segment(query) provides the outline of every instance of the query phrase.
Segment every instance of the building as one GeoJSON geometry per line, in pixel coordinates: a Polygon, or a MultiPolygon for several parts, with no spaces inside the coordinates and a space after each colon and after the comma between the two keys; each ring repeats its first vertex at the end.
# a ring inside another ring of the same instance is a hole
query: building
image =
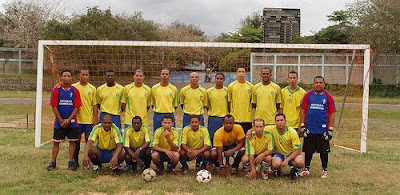
{"type": "Polygon", "coordinates": [[[263,13],[263,35],[264,43],[291,43],[294,35],[300,35],[300,9],[273,8],[264,8],[263,13]]]}

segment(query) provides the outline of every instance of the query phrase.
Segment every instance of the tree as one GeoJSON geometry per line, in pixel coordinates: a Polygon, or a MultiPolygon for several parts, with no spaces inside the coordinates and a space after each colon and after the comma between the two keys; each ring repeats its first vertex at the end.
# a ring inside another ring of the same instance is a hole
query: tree
{"type": "Polygon", "coordinates": [[[313,41],[314,43],[337,44],[347,44],[351,42],[351,28],[349,20],[349,17],[346,11],[342,10],[338,10],[340,11],[335,11],[330,15],[326,16],[328,17],[328,21],[337,23],[335,24],[322,29],[313,36],[313,41]]]}
{"type": "Polygon", "coordinates": [[[217,36],[217,40],[222,40],[228,42],[238,42],[255,43],[259,43],[263,42],[262,16],[259,12],[255,12],[240,21],[241,25],[241,26],[238,30],[234,32],[230,32],[229,34],[223,33],[218,37],[217,36]]]}
{"type": "Polygon", "coordinates": [[[400,1],[396,0],[358,0],[348,5],[347,10],[350,17],[350,21],[354,27],[352,34],[352,41],[355,43],[370,43],[377,53],[400,53],[400,25],[396,25],[400,19],[400,1]]]}
{"type": "Polygon", "coordinates": [[[63,15],[59,13],[59,1],[48,1],[44,0],[39,3],[35,3],[30,1],[14,1],[4,4],[4,8],[5,12],[1,14],[1,22],[3,28],[1,32],[1,38],[4,42],[5,46],[11,47],[26,48],[35,48],[37,44],[37,40],[44,38],[45,26],[47,21],[58,18],[62,18],[63,15]]]}
{"type": "Polygon", "coordinates": [[[162,32],[163,40],[172,41],[205,41],[206,39],[205,33],[199,27],[192,24],[186,24],[181,22],[175,21],[162,30],[162,32]]]}

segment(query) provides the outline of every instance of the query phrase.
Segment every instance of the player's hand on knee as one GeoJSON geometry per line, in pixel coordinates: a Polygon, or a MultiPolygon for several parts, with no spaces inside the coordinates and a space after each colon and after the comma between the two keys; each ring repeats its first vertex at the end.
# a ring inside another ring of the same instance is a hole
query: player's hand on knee
{"type": "Polygon", "coordinates": [[[252,136],[253,128],[252,128],[248,130],[246,134],[246,139],[251,140],[252,138],[252,136]]]}
{"type": "Polygon", "coordinates": [[[288,161],[284,160],[285,161],[282,161],[280,166],[281,168],[285,168],[288,164],[288,161]]]}
{"type": "Polygon", "coordinates": [[[110,166],[112,170],[113,169],[117,168],[118,164],[118,158],[112,158],[110,162],[110,166]]]}
{"type": "Polygon", "coordinates": [[[170,151],[167,151],[166,153],[169,158],[171,159],[175,158],[175,156],[174,152],[170,151]]]}

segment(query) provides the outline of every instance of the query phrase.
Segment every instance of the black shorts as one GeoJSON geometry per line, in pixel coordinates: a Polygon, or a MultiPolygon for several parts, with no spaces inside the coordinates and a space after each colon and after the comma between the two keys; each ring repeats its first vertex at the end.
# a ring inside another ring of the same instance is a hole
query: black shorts
{"type": "Polygon", "coordinates": [[[78,141],[78,136],[79,138],[78,132],[78,128],[73,128],[69,127],[67,128],[55,128],[53,134],[53,141],[56,142],[63,142],[65,139],[66,136],[68,139],[68,141],[78,141]]]}
{"type": "Polygon", "coordinates": [[[237,124],[241,125],[243,129],[245,134],[246,134],[248,130],[252,128],[252,122],[244,122],[240,123],[234,123],[237,124]]]}
{"type": "Polygon", "coordinates": [[[321,153],[329,153],[330,151],[330,145],[329,140],[325,140],[324,136],[321,134],[309,134],[308,136],[304,138],[303,148],[302,151],[306,153],[316,153],[314,152],[321,153]]]}

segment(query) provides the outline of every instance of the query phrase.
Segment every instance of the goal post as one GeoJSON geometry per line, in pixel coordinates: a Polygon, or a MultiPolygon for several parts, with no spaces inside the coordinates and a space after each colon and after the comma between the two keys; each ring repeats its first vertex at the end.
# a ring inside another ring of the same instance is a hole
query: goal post
{"type": "MultiPolygon", "coordinates": [[[[254,57],[258,54],[278,54],[290,56],[294,53],[306,53],[314,59],[317,52],[323,53],[358,50],[362,52],[363,73],[362,78],[362,115],[360,152],[365,153],[366,149],[368,118],[368,103],[369,93],[371,49],[369,45],[349,44],[281,44],[259,43],[237,43],[215,42],[176,42],[154,41],[91,41],[57,40],[39,40],[38,46],[36,111],[35,128],[35,147],[43,146],[42,139],[42,120],[44,104],[43,96],[44,90],[48,90],[58,78],[54,74],[60,68],[71,68],[75,70],[81,65],[90,65],[97,73],[91,78],[97,85],[102,82],[100,74],[109,67],[114,68],[118,67],[119,73],[125,84],[131,81],[130,73],[136,68],[147,68],[146,72],[157,72],[162,67],[173,67],[175,75],[171,82],[188,82],[185,71],[190,70],[202,71],[207,75],[208,73],[206,69],[223,71],[230,73],[239,65],[245,65],[250,71],[250,78],[254,84],[260,81],[255,78],[256,72],[255,68],[257,62],[254,57]],[[53,78],[44,73],[45,71],[53,71],[53,78]]],[[[299,72],[299,81],[306,80],[308,72],[301,72],[302,64],[293,69],[299,72]]],[[[277,77],[279,68],[274,68],[273,73],[275,81],[283,81],[277,77]]],[[[320,68],[327,73],[329,72],[328,65],[320,68]]],[[[279,59],[275,56],[275,67],[279,66],[279,59]]],[[[328,61],[333,57],[328,55],[324,61],[328,61]]],[[[234,78],[235,74],[229,74],[230,79],[234,78]]],[[[309,63],[307,66],[312,67],[316,64],[309,63]]],[[[301,56],[296,60],[301,61],[301,56]]]]}

